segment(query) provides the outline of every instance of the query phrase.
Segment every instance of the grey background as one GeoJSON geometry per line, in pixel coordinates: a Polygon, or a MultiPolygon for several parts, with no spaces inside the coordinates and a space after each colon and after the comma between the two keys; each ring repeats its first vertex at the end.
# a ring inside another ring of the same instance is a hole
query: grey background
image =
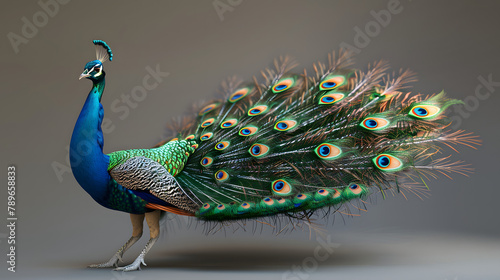
{"type": "MultiPolygon", "coordinates": [[[[22,279],[151,279],[242,278],[283,279],[283,273],[312,256],[318,244],[307,230],[275,237],[270,229],[233,233],[229,230],[206,236],[202,226],[180,227],[170,222],[163,240],[156,245],[146,259],[149,266],[141,272],[125,274],[103,270],[84,269],[87,264],[106,260],[129,236],[131,231],[127,214],[110,211],[99,206],[79,187],[70,172],[63,173],[60,181],[53,169],[54,162],[65,164],[71,132],[90,87],[90,82],[77,80],[86,62],[95,59],[92,39],[102,39],[109,43],[115,55],[113,62],[106,62],[107,84],[102,103],[114,129],[105,135],[105,152],[129,148],[150,147],[161,139],[166,121],[185,112],[193,102],[210,99],[217,91],[220,81],[233,74],[248,80],[278,56],[288,54],[310,70],[313,62],[326,59],[326,55],[344,42],[353,45],[357,27],[363,29],[375,19],[371,13],[387,9],[388,1],[232,1],[233,7],[219,16],[213,4],[230,4],[227,0],[211,1],[71,1],[60,8],[16,54],[7,36],[10,31],[22,36],[23,16],[33,23],[33,15],[42,9],[36,1],[5,1],[0,12],[1,80],[0,122],[1,128],[1,186],[0,217],[6,217],[6,167],[13,163],[18,169],[17,215],[18,219],[17,235],[18,273],[7,273],[5,262],[0,265],[1,279],[17,278],[22,279]],[[122,112],[113,112],[110,104],[142,83],[147,66],[154,68],[158,65],[168,76],[122,119],[122,112]]],[[[379,198],[359,217],[330,221],[324,228],[338,246],[330,257],[306,276],[310,279],[499,279],[500,246],[498,209],[499,127],[498,106],[500,87],[493,87],[492,95],[476,104],[470,103],[467,118],[462,118],[461,128],[481,136],[483,144],[477,151],[463,146],[453,159],[464,159],[477,170],[470,177],[456,176],[451,180],[444,177],[430,182],[431,196],[423,201],[414,196],[379,198]]],[[[481,75],[500,82],[499,1],[401,1],[402,12],[392,15],[390,23],[376,34],[356,57],[356,67],[365,69],[367,64],[379,59],[389,60],[394,70],[410,68],[420,75],[412,91],[432,94],[444,89],[454,98],[472,100],[481,75]]],[[[7,249],[5,226],[0,226],[0,251],[4,257],[7,249]]],[[[144,244],[144,240],[125,256],[126,263],[132,261],[144,244]]]]}

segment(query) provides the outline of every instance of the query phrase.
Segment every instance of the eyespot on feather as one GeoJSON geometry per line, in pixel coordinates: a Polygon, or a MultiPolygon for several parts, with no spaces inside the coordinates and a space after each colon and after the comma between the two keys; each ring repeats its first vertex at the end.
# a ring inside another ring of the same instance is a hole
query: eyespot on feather
{"type": "Polygon", "coordinates": [[[249,209],[251,207],[251,203],[243,202],[240,207],[244,209],[249,209]]]}
{"type": "Polygon", "coordinates": [[[317,191],[318,194],[322,196],[327,196],[329,193],[329,191],[325,189],[321,189],[317,191]]]}
{"type": "Polygon", "coordinates": [[[222,142],[218,142],[215,146],[215,149],[220,151],[226,149],[230,144],[230,142],[228,141],[220,141],[222,142]]]}
{"type": "Polygon", "coordinates": [[[254,107],[253,107],[248,110],[248,116],[256,116],[266,112],[268,110],[268,106],[264,105],[259,105],[254,107]]]}
{"type": "Polygon", "coordinates": [[[255,134],[256,132],[257,134],[258,128],[255,126],[246,126],[242,128],[241,128],[239,132],[239,135],[242,136],[250,136],[255,134]]]}
{"type": "Polygon", "coordinates": [[[221,123],[220,127],[224,129],[226,128],[230,128],[234,126],[238,123],[238,120],[236,119],[229,119],[227,120],[222,123],[221,123]]]}
{"type": "Polygon", "coordinates": [[[204,133],[200,138],[201,141],[205,141],[211,139],[213,137],[213,133],[211,132],[207,132],[209,133],[204,133]]]}
{"type": "Polygon", "coordinates": [[[219,204],[217,207],[218,210],[224,210],[226,208],[224,204],[219,204]]]}
{"type": "Polygon", "coordinates": [[[208,126],[212,125],[215,120],[214,118],[210,118],[208,119],[201,124],[201,127],[204,128],[208,127],[208,126]]]}
{"type": "Polygon", "coordinates": [[[412,107],[412,108],[408,114],[411,116],[422,119],[430,119],[435,117],[439,114],[441,110],[439,107],[432,105],[419,105],[412,107]]]}
{"type": "Polygon", "coordinates": [[[250,88],[245,87],[247,88],[242,88],[235,91],[228,99],[229,102],[234,103],[242,99],[249,94],[251,90],[250,89],[250,88]]]}
{"type": "Polygon", "coordinates": [[[279,121],[275,124],[274,129],[280,131],[285,131],[289,130],[293,128],[297,125],[297,122],[293,120],[281,120],[283,121],[279,121]]]}
{"type": "Polygon", "coordinates": [[[360,124],[363,128],[374,131],[379,130],[381,130],[385,128],[390,124],[389,120],[383,118],[375,117],[367,117],[369,118],[365,118],[360,124]]]}
{"type": "Polygon", "coordinates": [[[200,110],[199,115],[200,116],[204,115],[212,111],[213,110],[218,107],[219,103],[213,103],[211,104],[210,104],[204,107],[200,110]]]}
{"type": "Polygon", "coordinates": [[[342,153],[342,152],[341,148],[335,145],[328,143],[322,143],[314,150],[317,156],[324,160],[332,160],[338,158],[342,153]]]}
{"type": "Polygon", "coordinates": [[[257,158],[263,157],[264,156],[269,152],[269,148],[268,146],[263,144],[255,143],[250,147],[249,152],[251,155],[257,158]]]}
{"type": "Polygon", "coordinates": [[[377,168],[383,171],[397,171],[403,168],[403,162],[398,158],[392,155],[385,153],[377,156],[378,157],[372,158],[374,163],[377,168]]]}
{"type": "Polygon", "coordinates": [[[264,198],[263,201],[264,203],[268,205],[272,205],[274,204],[274,200],[272,198],[266,197],[268,198],[264,198]]]}
{"type": "Polygon", "coordinates": [[[346,79],[344,76],[340,75],[330,75],[320,82],[319,89],[322,90],[330,90],[340,86],[344,85],[346,79]]]}
{"type": "Polygon", "coordinates": [[[213,162],[213,159],[210,157],[206,156],[205,158],[204,156],[200,162],[201,165],[205,167],[206,167],[210,166],[213,162]]]}
{"type": "Polygon", "coordinates": [[[220,170],[215,173],[215,178],[216,180],[221,182],[226,181],[229,177],[229,176],[227,172],[223,170],[220,170]]]}
{"type": "Polygon", "coordinates": [[[277,82],[275,84],[272,88],[272,91],[275,93],[280,93],[289,89],[295,84],[295,79],[290,77],[286,78],[283,78],[281,79],[277,82]]]}
{"type": "Polygon", "coordinates": [[[272,182],[272,190],[275,194],[280,195],[286,195],[290,194],[292,189],[290,184],[286,181],[282,179],[279,179],[272,182]]]}
{"type": "Polygon", "coordinates": [[[344,93],[336,92],[327,92],[327,93],[321,96],[319,100],[318,104],[323,105],[330,105],[338,102],[344,99],[345,95],[344,93]]]}
{"type": "Polygon", "coordinates": [[[360,187],[358,184],[351,184],[349,187],[350,191],[355,194],[357,195],[362,193],[363,189],[362,191],[361,185],[360,187]]]}

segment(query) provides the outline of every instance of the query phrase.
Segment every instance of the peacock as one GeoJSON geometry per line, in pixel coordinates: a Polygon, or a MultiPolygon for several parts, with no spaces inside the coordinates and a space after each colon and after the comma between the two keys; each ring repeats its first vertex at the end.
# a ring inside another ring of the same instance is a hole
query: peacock
{"type": "Polygon", "coordinates": [[[481,141],[469,132],[447,130],[451,122],[444,114],[448,107],[463,102],[448,98],[444,92],[427,96],[407,93],[408,83],[416,81],[416,75],[407,69],[388,73],[389,66],[384,60],[370,64],[365,72],[350,68],[353,63],[352,55],[344,50],[328,54],[328,63],[315,63],[313,73],[290,71],[298,65],[289,56],[274,60],[273,68],[262,71],[262,79],[243,82],[232,76],[222,83],[223,94],[221,98],[197,107],[194,111],[170,123],[172,137],[151,148],[119,151],[103,154],[104,139],[101,127],[104,111],[100,102],[105,86],[103,63],[114,58],[110,47],[103,40],[94,40],[97,59],[87,63],[80,77],[90,79],[93,84],[75,125],[70,144],[71,169],[77,182],[97,203],[107,208],[129,213],[133,229],[131,238],[107,261],[89,267],[114,267],[118,270],[128,271],[140,269],[146,255],[159,237],[159,218],[166,212],[224,225],[233,222],[264,219],[277,223],[279,218],[307,220],[320,209],[331,215],[354,201],[365,202],[371,195],[378,194],[412,192],[416,194],[427,187],[426,180],[439,174],[447,176],[451,173],[468,174],[472,169],[461,161],[453,162],[442,154],[444,145],[456,151],[455,145],[460,144],[475,148],[481,141]],[[142,237],[144,218],[150,230],[150,240],[132,264],[118,268],[118,262],[126,251],[142,237]]]}

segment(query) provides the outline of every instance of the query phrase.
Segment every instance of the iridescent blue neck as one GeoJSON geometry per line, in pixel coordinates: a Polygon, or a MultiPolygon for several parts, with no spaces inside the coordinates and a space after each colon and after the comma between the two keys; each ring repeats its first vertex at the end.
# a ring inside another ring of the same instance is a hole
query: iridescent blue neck
{"type": "Polygon", "coordinates": [[[74,176],[80,185],[100,204],[105,204],[107,186],[111,179],[107,171],[109,161],[109,157],[103,153],[103,135],[101,127],[104,111],[100,102],[105,86],[105,80],[103,76],[99,81],[93,81],[93,86],[85,102],[74,128],[70,145],[70,158],[71,166],[74,176]]]}

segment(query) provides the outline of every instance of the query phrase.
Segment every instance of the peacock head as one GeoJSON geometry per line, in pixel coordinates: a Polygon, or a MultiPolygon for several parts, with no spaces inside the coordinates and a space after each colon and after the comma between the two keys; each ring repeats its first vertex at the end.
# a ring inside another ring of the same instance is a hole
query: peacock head
{"type": "Polygon", "coordinates": [[[86,64],[83,72],[78,79],[87,78],[93,81],[97,81],[103,78],[104,78],[105,74],[103,70],[103,66],[101,61],[97,60],[93,60],[95,61],[91,61],[86,64]]]}
{"type": "Polygon", "coordinates": [[[103,70],[103,63],[108,60],[111,61],[113,57],[112,51],[108,45],[104,41],[100,40],[94,40],[93,42],[96,48],[96,53],[97,59],[89,62],[86,64],[83,72],[78,79],[87,78],[95,82],[96,82],[104,78],[105,74],[103,70]]]}

